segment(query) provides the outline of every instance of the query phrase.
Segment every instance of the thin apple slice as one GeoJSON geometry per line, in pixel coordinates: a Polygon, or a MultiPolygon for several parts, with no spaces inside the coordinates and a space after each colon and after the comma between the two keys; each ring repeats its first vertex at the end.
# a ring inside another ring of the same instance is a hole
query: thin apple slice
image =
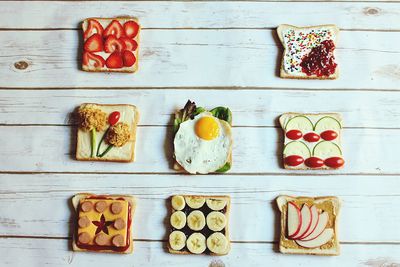
{"type": "Polygon", "coordinates": [[[314,239],[318,237],[325,229],[329,219],[329,214],[326,212],[322,212],[324,213],[320,214],[318,223],[313,232],[307,237],[302,239],[302,241],[309,241],[314,239]]]}
{"type": "Polygon", "coordinates": [[[302,219],[299,207],[293,202],[288,202],[288,210],[287,214],[288,218],[287,220],[288,228],[288,237],[290,238],[298,233],[300,229],[301,225],[302,219]]]}
{"type": "Polygon", "coordinates": [[[309,229],[302,235],[297,238],[300,239],[304,239],[308,237],[315,229],[319,221],[319,217],[320,215],[318,211],[318,210],[314,204],[310,209],[311,209],[312,221],[309,229]]]}
{"type": "Polygon", "coordinates": [[[312,240],[306,241],[296,240],[295,242],[301,246],[307,248],[316,248],[321,246],[325,244],[331,240],[333,238],[334,234],[334,230],[331,228],[327,228],[316,238],[312,240]]]}
{"type": "Polygon", "coordinates": [[[300,229],[298,233],[292,237],[290,238],[293,239],[297,239],[303,235],[304,233],[308,231],[311,225],[313,219],[312,217],[312,213],[310,207],[306,204],[304,204],[300,212],[301,214],[302,220],[300,229]]]}

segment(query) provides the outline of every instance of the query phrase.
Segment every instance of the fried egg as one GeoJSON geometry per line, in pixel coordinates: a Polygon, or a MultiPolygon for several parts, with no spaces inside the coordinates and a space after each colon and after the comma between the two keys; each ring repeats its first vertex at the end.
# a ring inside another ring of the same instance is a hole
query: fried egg
{"type": "Polygon", "coordinates": [[[231,126],[225,121],[218,119],[208,112],[204,112],[195,116],[193,120],[188,120],[180,124],[179,129],[175,135],[174,144],[175,159],[186,171],[193,174],[197,173],[206,174],[212,172],[214,172],[225,165],[229,158],[231,151],[232,141],[231,126]]]}

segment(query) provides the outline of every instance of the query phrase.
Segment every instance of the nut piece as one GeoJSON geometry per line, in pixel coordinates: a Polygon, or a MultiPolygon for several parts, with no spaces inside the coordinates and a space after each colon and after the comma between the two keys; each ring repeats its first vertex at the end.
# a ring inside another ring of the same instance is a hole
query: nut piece
{"type": "Polygon", "coordinates": [[[96,203],[95,206],[96,211],[100,213],[104,211],[107,207],[107,203],[104,201],[100,201],[96,203]]]}
{"type": "Polygon", "coordinates": [[[116,235],[112,238],[112,244],[117,247],[121,247],[125,245],[124,242],[124,237],[120,234],[116,235]]]}
{"type": "Polygon", "coordinates": [[[127,143],[129,141],[130,137],[130,132],[128,124],[120,122],[110,127],[106,135],[105,140],[108,144],[114,145],[116,147],[121,147],[127,143]]]}
{"type": "Polygon", "coordinates": [[[91,238],[89,233],[85,232],[83,232],[79,234],[78,239],[79,243],[85,244],[89,243],[91,238]]]}
{"type": "Polygon", "coordinates": [[[84,217],[80,217],[78,221],[78,224],[80,228],[85,228],[89,226],[90,225],[90,221],[88,217],[86,216],[82,216],[84,217]]]}
{"type": "Polygon", "coordinates": [[[119,202],[113,202],[111,205],[111,212],[114,214],[119,214],[122,210],[122,204],[119,202]]]}
{"type": "Polygon", "coordinates": [[[81,203],[81,209],[83,212],[87,212],[91,211],[93,207],[93,203],[89,201],[84,201],[86,202],[81,203]]]}
{"type": "Polygon", "coordinates": [[[100,234],[96,235],[95,239],[95,243],[98,245],[103,246],[107,244],[108,240],[108,239],[107,235],[103,233],[98,233],[100,234]]]}
{"type": "Polygon", "coordinates": [[[125,225],[126,227],[125,221],[121,218],[117,218],[114,222],[113,226],[114,226],[115,229],[119,230],[124,229],[125,225]]]}

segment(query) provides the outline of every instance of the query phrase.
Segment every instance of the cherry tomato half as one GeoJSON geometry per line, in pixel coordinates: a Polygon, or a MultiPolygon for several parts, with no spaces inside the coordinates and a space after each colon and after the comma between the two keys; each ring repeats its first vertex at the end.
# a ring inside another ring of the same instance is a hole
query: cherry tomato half
{"type": "Polygon", "coordinates": [[[286,137],[292,140],[297,140],[301,138],[302,136],[302,135],[301,131],[297,130],[291,130],[286,133],[286,137]]]}
{"type": "Polygon", "coordinates": [[[284,160],[285,164],[289,166],[297,166],[303,163],[304,161],[304,160],[301,156],[297,155],[293,155],[286,157],[284,160]]]}
{"type": "Polygon", "coordinates": [[[305,165],[311,168],[319,168],[323,166],[324,165],[324,161],[321,159],[317,157],[311,157],[305,160],[305,165]]]}
{"type": "Polygon", "coordinates": [[[108,121],[111,126],[115,125],[119,120],[120,118],[120,112],[116,111],[112,112],[109,116],[108,121]]]}
{"type": "Polygon", "coordinates": [[[338,168],[344,165],[344,160],[340,157],[330,157],[332,158],[327,158],[324,163],[329,167],[334,168],[338,168]]]}
{"type": "Polygon", "coordinates": [[[320,137],[318,134],[311,132],[306,134],[305,134],[303,138],[308,142],[315,142],[319,141],[320,137]]]}
{"type": "Polygon", "coordinates": [[[321,133],[322,140],[323,139],[327,141],[331,141],[337,138],[338,134],[335,131],[331,130],[327,130],[321,133]]]}

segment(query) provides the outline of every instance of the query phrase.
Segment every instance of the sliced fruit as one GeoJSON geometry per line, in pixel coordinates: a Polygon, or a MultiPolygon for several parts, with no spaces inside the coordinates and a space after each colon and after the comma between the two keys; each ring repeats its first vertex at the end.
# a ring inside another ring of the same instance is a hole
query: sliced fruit
{"type": "Polygon", "coordinates": [[[170,220],[171,226],[175,228],[176,229],[181,229],[185,226],[187,221],[185,213],[181,211],[176,211],[171,215],[170,220]]]}
{"type": "Polygon", "coordinates": [[[209,229],[213,231],[220,231],[225,228],[227,222],[226,217],[223,213],[216,211],[212,211],[214,212],[211,212],[207,215],[206,222],[209,229]]]}
{"type": "Polygon", "coordinates": [[[121,37],[119,40],[123,42],[124,42],[126,48],[125,48],[126,50],[135,51],[137,49],[138,45],[136,41],[127,37],[121,37]]]}
{"type": "Polygon", "coordinates": [[[308,142],[316,142],[320,140],[320,136],[317,134],[313,132],[310,132],[308,133],[303,136],[304,140],[306,140],[308,142]]]}
{"type": "Polygon", "coordinates": [[[313,232],[307,237],[302,239],[303,241],[307,241],[312,240],[318,237],[324,230],[325,229],[329,219],[329,214],[326,212],[324,212],[320,214],[318,223],[313,232]]]}
{"type": "Polygon", "coordinates": [[[139,26],[137,22],[133,21],[127,21],[129,22],[125,22],[124,27],[125,35],[130,38],[135,38],[139,31],[139,26]]]}
{"type": "Polygon", "coordinates": [[[123,66],[123,62],[121,53],[117,52],[114,52],[108,57],[106,61],[106,65],[107,67],[112,69],[115,68],[122,68],[123,66]]]}
{"type": "Polygon", "coordinates": [[[198,209],[202,207],[203,206],[205,202],[205,198],[204,197],[196,196],[187,196],[186,195],[185,200],[188,206],[194,209],[198,209]]]}
{"type": "Polygon", "coordinates": [[[180,250],[184,248],[186,244],[186,236],[183,232],[179,231],[174,231],[170,233],[169,237],[169,241],[170,247],[174,250],[180,250]]]}
{"type": "Polygon", "coordinates": [[[300,236],[297,238],[301,240],[309,236],[315,229],[318,223],[319,219],[319,214],[318,210],[314,204],[313,206],[311,206],[312,221],[309,229],[300,236]]]}
{"type": "Polygon", "coordinates": [[[338,145],[329,141],[322,141],[316,145],[313,150],[313,156],[318,157],[322,159],[326,159],[332,157],[339,157],[343,154],[342,153],[338,145]]]}
{"type": "Polygon", "coordinates": [[[329,158],[326,158],[324,162],[326,166],[333,168],[339,168],[343,166],[345,162],[343,158],[339,157],[333,157],[329,158]]]}
{"type": "Polygon", "coordinates": [[[212,210],[219,211],[217,210],[221,210],[226,207],[227,201],[227,200],[222,198],[208,198],[206,201],[207,206],[212,210]]]}
{"type": "Polygon", "coordinates": [[[216,254],[226,254],[229,250],[229,242],[225,235],[219,232],[218,232],[210,235],[207,239],[207,248],[212,252],[216,254]]]}
{"type": "Polygon", "coordinates": [[[125,42],[119,39],[112,35],[111,35],[109,36],[108,36],[104,44],[104,48],[105,52],[110,53],[114,52],[115,51],[122,52],[126,47],[125,42]]]}
{"type": "Polygon", "coordinates": [[[84,33],[84,38],[85,40],[90,37],[90,36],[94,34],[98,34],[102,35],[104,30],[102,24],[101,26],[100,22],[94,19],[89,19],[88,22],[87,28],[85,32],[84,33]]]}
{"type": "Polygon", "coordinates": [[[83,65],[95,67],[97,69],[103,68],[105,64],[105,60],[100,56],[89,52],[84,52],[83,55],[82,61],[83,65]]]}
{"type": "Polygon", "coordinates": [[[206,220],[204,215],[203,212],[202,212],[198,210],[193,210],[187,217],[187,224],[189,228],[195,231],[199,231],[203,229],[206,223],[206,220]]]}
{"type": "Polygon", "coordinates": [[[106,28],[103,33],[103,37],[107,37],[110,35],[114,35],[117,39],[125,35],[124,30],[122,26],[118,20],[113,20],[106,28]]]}
{"type": "Polygon", "coordinates": [[[324,165],[324,161],[321,159],[317,157],[311,157],[307,159],[306,159],[304,163],[305,163],[305,165],[311,168],[319,168],[323,166],[324,165]]]}
{"type": "Polygon", "coordinates": [[[302,220],[301,225],[299,232],[295,235],[290,238],[292,239],[297,239],[309,230],[310,227],[313,219],[311,209],[307,204],[304,204],[300,212],[302,220]]]}
{"type": "Polygon", "coordinates": [[[283,153],[284,157],[286,157],[292,155],[296,155],[300,156],[305,159],[310,157],[311,155],[311,153],[309,149],[306,144],[300,141],[294,141],[287,143],[284,148],[283,153]]]}
{"type": "Polygon", "coordinates": [[[297,140],[301,138],[302,136],[302,132],[298,130],[292,129],[294,130],[291,130],[287,132],[286,133],[286,137],[292,140],[297,140]]]}
{"type": "Polygon", "coordinates": [[[87,39],[84,45],[84,50],[88,52],[98,52],[103,51],[103,40],[101,35],[99,34],[94,34],[87,39]]]}
{"type": "Polygon", "coordinates": [[[287,218],[288,232],[288,237],[290,238],[296,235],[300,230],[302,222],[302,219],[299,207],[293,202],[288,202],[288,209],[287,214],[288,220],[287,218]]]}
{"type": "Polygon", "coordinates": [[[293,129],[299,130],[303,133],[305,133],[313,131],[313,125],[311,121],[307,117],[303,116],[297,116],[292,118],[287,122],[287,123],[285,127],[286,132],[287,132],[293,129]]]}
{"type": "Polygon", "coordinates": [[[338,133],[332,130],[327,130],[321,133],[321,138],[327,141],[331,141],[337,138],[338,134],[338,133]]]}
{"type": "Polygon", "coordinates": [[[171,202],[172,207],[176,210],[182,210],[185,206],[185,202],[184,197],[179,195],[176,195],[172,197],[171,202]]]}
{"type": "Polygon", "coordinates": [[[324,231],[316,238],[312,240],[306,241],[296,240],[296,243],[303,247],[308,248],[316,248],[321,246],[325,244],[331,240],[333,238],[334,234],[334,230],[330,228],[326,229],[324,229],[324,231]]]}
{"type": "Polygon", "coordinates": [[[133,66],[134,65],[136,61],[136,57],[134,55],[131,51],[125,50],[122,54],[123,58],[123,62],[124,66],[129,67],[133,66]]]}
{"type": "Polygon", "coordinates": [[[200,233],[192,233],[187,240],[186,245],[189,251],[194,254],[199,254],[203,253],[206,249],[206,239],[204,235],[200,233]]]}
{"type": "Polygon", "coordinates": [[[286,165],[291,166],[297,166],[303,163],[304,161],[303,157],[302,157],[298,155],[290,155],[292,156],[285,157],[284,162],[286,165]]]}
{"type": "Polygon", "coordinates": [[[329,116],[325,116],[317,121],[317,122],[314,129],[317,132],[323,132],[327,130],[333,130],[337,132],[339,132],[342,127],[339,121],[334,118],[329,116]]]}

